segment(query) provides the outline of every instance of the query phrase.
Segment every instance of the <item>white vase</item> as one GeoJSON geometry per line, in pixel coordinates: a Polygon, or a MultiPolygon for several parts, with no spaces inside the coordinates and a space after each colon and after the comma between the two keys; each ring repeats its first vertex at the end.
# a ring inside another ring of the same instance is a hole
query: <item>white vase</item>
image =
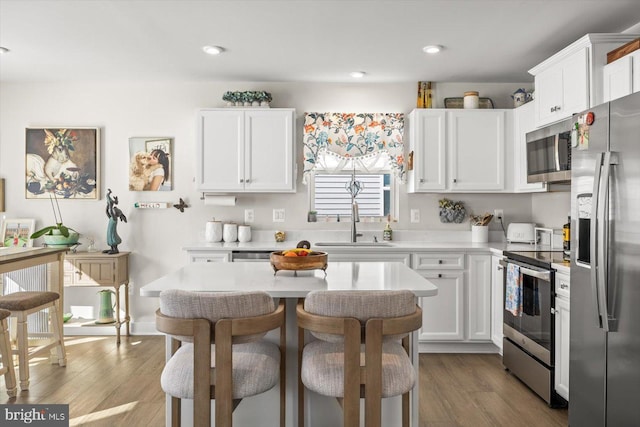
{"type": "Polygon", "coordinates": [[[251,240],[251,227],[247,225],[240,225],[238,228],[238,241],[243,243],[252,241],[251,240]]]}
{"type": "Polygon", "coordinates": [[[220,242],[223,237],[223,229],[222,222],[218,221],[209,221],[206,223],[205,234],[205,240],[208,242],[220,242]]]}
{"type": "Polygon", "coordinates": [[[472,225],[471,236],[471,241],[474,243],[487,243],[488,241],[488,226],[480,226],[472,225]]]}
{"type": "Polygon", "coordinates": [[[238,237],[238,228],[237,224],[233,223],[225,223],[223,227],[223,238],[224,242],[236,242],[238,237]]]}

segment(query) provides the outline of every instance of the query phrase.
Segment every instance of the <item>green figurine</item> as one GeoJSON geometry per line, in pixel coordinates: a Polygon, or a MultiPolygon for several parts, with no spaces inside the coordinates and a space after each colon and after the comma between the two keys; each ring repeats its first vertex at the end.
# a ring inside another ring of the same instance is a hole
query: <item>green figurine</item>
{"type": "Polygon", "coordinates": [[[118,202],[118,196],[111,197],[112,191],[108,188],[106,213],[109,219],[107,230],[107,243],[111,248],[103,251],[103,253],[110,254],[116,254],[120,252],[117,247],[122,241],[117,232],[118,219],[126,223],[127,222],[127,218],[117,206],[118,202]]]}

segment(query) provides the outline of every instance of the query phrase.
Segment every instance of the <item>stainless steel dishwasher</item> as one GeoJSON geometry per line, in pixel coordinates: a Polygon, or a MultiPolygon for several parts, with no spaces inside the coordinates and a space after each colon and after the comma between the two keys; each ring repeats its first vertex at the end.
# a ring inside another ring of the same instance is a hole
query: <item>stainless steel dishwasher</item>
{"type": "Polygon", "coordinates": [[[256,250],[254,251],[232,251],[231,256],[231,262],[270,262],[270,255],[272,251],[264,250],[265,251],[256,250]]]}

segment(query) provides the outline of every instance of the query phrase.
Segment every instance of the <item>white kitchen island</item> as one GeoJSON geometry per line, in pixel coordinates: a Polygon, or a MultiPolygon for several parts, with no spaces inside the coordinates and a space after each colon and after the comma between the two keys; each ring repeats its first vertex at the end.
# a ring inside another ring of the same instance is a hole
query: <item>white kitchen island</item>
{"type": "MultiPolygon", "coordinates": [[[[198,292],[248,291],[259,290],[265,291],[274,297],[286,299],[287,332],[286,379],[286,427],[297,426],[297,332],[295,306],[298,298],[303,298],[311,290],[388,290],[409,289],[419,297],[435,296],[438,292],[435,285],[401,262],[330,262],[325,275],[322,270],[302,271],[279,271],[276,275],[268,262],[253,263],[193,263],[141,287],[140,296],[158,297],[161,291],[169,289],[180,289],[198,292]]],[[[254,426],[278,426],[278,402],[279,392],[277,387],[261,395],[245,399],[234,412],[234,425],[247,427],[254,426]]],[[[337,400],[306,391],[306,427],[334,427],[341,424],[342,413],[337,400]]],[[[401,404],[400,397],[383,399],[383,426],[399,425],[401,404]]],[[[418,387],[415,386],[411,398],[411,426],[418,427],[418,387]]],[[[184,425],[191,425],[192,406],[190,401],[183,400],[182,416],[184,425]]],[[[417,331],[412,334],[411,358],[418,371],[417,331]]],[[[167,427],[170,419],[170,404],[167,396],[167,427]]],[[[277,333],[272,338],[277,341],[277,333]]]]}

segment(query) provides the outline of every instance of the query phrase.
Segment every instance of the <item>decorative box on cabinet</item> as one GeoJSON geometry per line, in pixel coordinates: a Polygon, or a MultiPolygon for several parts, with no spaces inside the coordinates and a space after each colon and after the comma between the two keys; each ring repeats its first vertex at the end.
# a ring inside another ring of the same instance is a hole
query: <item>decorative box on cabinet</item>
{"type": "Polygon", "coordinates": [[[232,109],[204,109],[198,112],[198,126],[196,190],[204,192],[295,192],[295,109],[232,109]]]}
{"type": "Polygon", "coordinates": [[[573,114],[604,102],[603,89],[603,68],[606,62],[606,53],[638,37],[637,35],[627,34],[587,34],[529,71],[535,78],[536,116],[536,126],[540,127],[569,117],[573,114]]]}
{"type": "Polygon", "coordinates": [[[126,335],[130,336],[129,291],[129,252],[122,252],[112,255],[99,252],[78,252],[65,254],[64,283],[65,287],[113,287],[115,291],[115,316],[116,320],[115,325],[118,345],[120,343],[121,327],[124,323],[126,327],[126,335]],[[124,319],[120,318],[120,286],[124,286],[124,319]]]}
{"type": "Polygon", "coordinates": [[[409,114],[409,145],[413,155],[413,170],[408,171],[408,192],[504,192],[506,188],[505,183],[505,152],[512,153],[506,147],[505,134],[511,129],[508,110],[446,110],[416,109],[409,114]]]}

